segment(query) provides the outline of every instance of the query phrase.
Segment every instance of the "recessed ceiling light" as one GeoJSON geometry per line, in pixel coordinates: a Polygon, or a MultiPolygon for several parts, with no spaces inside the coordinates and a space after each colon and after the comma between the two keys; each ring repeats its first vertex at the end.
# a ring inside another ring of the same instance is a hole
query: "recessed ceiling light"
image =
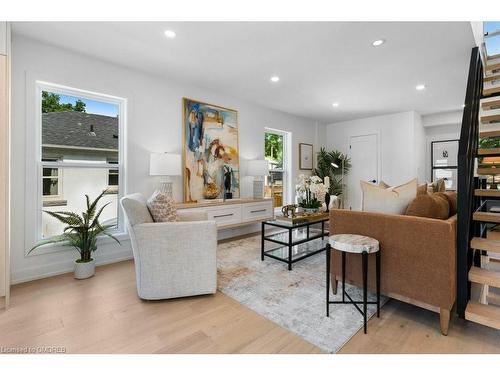
{"type": "Polygon", "coordinates": [[[332,106],[336,108],[337,106],[338,108],[339,104],[338,102],[334,102],[333,104],[332,102],[332,106]]]}
{"type": "Polygon", "coordinates": [[[277,82],[281,79],[277,76],[273,76],[269,79],[273,82],[277,82]]]}
{"type": "Polygon", "coordinates": [[[417,89],[415,90],[421,91],[425,89],[426,87],[426,85],[424,84],[418,84],[415,88],[417,89]]]}
{"type": "Polygon", "coordinates": [[[176,33],[174,31],[170,30],[166,30],[164,33],[166,37],[172,39],[176,37],[176,33]]]}
{"type": "Polygon", "coordinates": [[[385,39],[378,39],[380,40],[376,40],[372,42],[372,46],[376,46],[374,47],[380,46],[385,43],[385,39]]]}

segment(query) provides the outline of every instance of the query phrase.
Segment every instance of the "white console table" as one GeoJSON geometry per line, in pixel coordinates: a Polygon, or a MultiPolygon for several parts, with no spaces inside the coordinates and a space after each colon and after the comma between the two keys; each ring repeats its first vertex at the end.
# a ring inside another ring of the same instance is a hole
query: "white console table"
{"type": "Polygon", "coordinates": [[[229,199],[223,202],[221,199],[211,200],[206,200],[195,203],[180,203],[176,204],[177,210],[186,212],[193,211],[203,211],[207,212],[209,220],[214,220],[219,229],[224,229],[259,223],[264,220],[268,220],[274,218],[273,203],[271,199],[243,199],[229,199]]]}

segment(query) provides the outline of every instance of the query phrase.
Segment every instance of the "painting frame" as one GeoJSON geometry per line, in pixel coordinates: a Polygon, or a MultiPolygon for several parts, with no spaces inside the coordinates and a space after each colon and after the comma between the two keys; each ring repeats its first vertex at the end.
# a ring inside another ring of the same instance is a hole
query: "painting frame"
{"type": "MultiPolygon", "coordinates": [[[[188,158],[188,117],[190,109],[188,108],[190,104],[193,104],[216,111],[226,112],[232,114],[234,117],[234,128],[235,134],[234,144],[230,145],[236,154],[236,157],[232,158],[231,165],[235,167],[233,180],[235,181],[236,187],[235,193],[231,198],[240,198],[241,190],[240,162],[239,151],[239,117],[238,110],[209,103],[199,100],[186,97],[182,97],[182,104],[182,167],[183,189],[183,203],[194,203],[208,198],[199,198],[199,192],[195,193],[195,197],[193,199],[191,188],[188,181],[187,165],[189,161],[188,158]]],[[[205,120],[202,121],[203,132],[207,131],[204,126],[205,120]]]]}
{"type": "Polygon", "coordinates": [[[302,170],[313,170],[314,160],[314,147],[312,144],[304,143],[299,143],[299,169],[302,170]]]}

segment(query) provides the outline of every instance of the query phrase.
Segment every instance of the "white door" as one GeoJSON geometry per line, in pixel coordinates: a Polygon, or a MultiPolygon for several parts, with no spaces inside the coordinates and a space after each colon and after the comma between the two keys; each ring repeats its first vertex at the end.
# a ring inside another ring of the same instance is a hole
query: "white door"
{"type": "Polygon", "coordinates": [[[355,210],[361,210],[362,202],[362,197],[360,181],[366,181],[375,184],[379,183],[378,178],[378,162],[379,158],[378,149],[378,138],[377,134],[368,134],[370,135],[353,136],[350,138],[349,151],[349,156],[351,160],[351,169],[348,175],[348,189],[346,198],[347,202],[346,207],[355,210]]]}

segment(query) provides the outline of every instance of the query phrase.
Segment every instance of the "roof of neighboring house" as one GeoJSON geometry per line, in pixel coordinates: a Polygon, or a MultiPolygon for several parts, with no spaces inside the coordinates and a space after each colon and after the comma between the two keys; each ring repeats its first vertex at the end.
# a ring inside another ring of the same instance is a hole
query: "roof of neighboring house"
{"type": "Polygon", "coordinates": [[[74,147],[93,148],[118,150],[118,117],[112,117],[101,115],[72,111],[64,112],[51,112],[42,114],[42,145],[54,145],[66,147],[74,147]],[[91,125],[96,136],[90,136],[91,125]]]}

